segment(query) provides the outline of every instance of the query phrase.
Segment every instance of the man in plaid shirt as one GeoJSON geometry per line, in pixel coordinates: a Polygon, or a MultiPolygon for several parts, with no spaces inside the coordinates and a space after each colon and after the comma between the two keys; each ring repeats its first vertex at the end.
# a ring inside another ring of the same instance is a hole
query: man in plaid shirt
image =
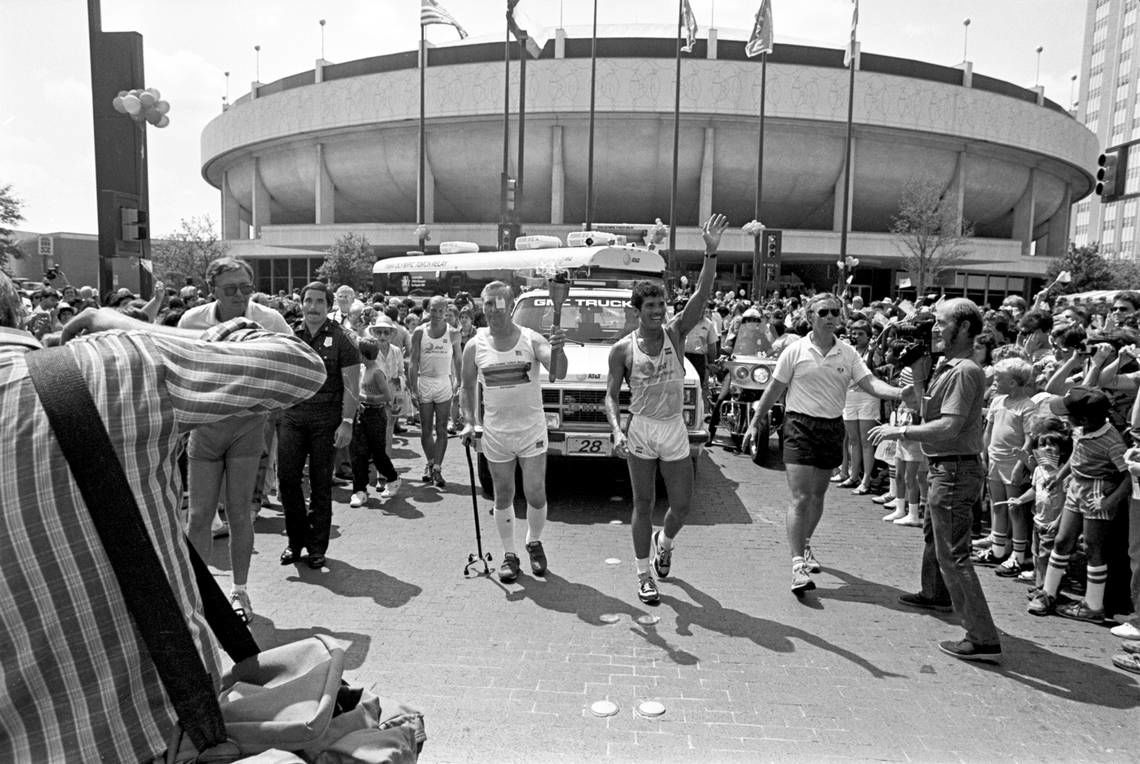
{"type": "MultiPolygon", "coordinates": [[[[24,356],[41,348],[36,338],[18,329],[23,309],[12,282],[0,273],[0,465],[0,533],[14,551],[0,560],[0,761],[146,761],[163,753],[178,720],[128,613],[110,564],[29,378],[24,356]]],[[[67,323],[62,337],[83,373],[138,502],[143,519],[208,671],[220,676],[218,647],[206,624],[177,513],[181,491],[176,458],[180,442],[190,429],[245,412],[264,413],[288,407],[311,396],[326,379],[321,359],[298,338],[265,332],[244,317],[199,332],[141,323],[112,309],[89,309],[67,323]]]]}

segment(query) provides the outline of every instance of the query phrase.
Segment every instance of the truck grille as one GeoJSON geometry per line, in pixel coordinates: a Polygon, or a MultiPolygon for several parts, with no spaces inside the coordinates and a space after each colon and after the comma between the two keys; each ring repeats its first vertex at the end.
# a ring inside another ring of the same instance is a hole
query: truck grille
{"type": "MultiPolygon", "coordinates": [[[[561,409],[563,423],[594,424],[607,424],[604,405],[606,390],[598,388],[571,388],[565,389],[545,388],[543,392],[543,402],[545,406],[561,409]]],[[[624,409],[630,403],[630,394],[628,390],[622,390],[619,394],[619,405],[624,409]]]]}

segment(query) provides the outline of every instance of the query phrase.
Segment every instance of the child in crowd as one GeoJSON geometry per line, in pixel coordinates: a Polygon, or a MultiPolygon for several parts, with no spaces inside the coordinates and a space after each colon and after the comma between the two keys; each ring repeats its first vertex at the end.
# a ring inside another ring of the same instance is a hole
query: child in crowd
{"type": "Polygon", "coordinates": [[[1029,548],[1031,524],[1028,505],[1009,501],[1025,491],[1027,473],[1017,467],[1027,465],[1029,453],[1029,421],[1036,408],[1032,398],[1035,374],[1032,365],[1024,359],[1012,357],[998,361],[994,368],[994,396],[987,411],[983,442],[986,446],[988,459],[988,485],[991,502],[991,547],[975,557],[975,563],[983,565],[998,565],[997,574],[1003,577],[1017,577],[1021,572],[1034,570],[1029,558],[1029,548]]]}
{"type": "Polygon", "coordinates": [[[401,482],[387,453],[386,444],[388,409],[393,398],[392,390],[385,372],[378,360],[380,344],[375,337],[367,337],[359,340],[358,346],[363,364],[359,390],[360,402],[354,425],[351,443],[353,492],[349,502],[351,507],[360,507],[367,503],[370,459],[374,464],[386,484],[380,495],[383,500],[396,496],[401,482]]]}
{"type": "Polygon", "coordinates": [[[1122,436],[1107,421],[1110,405],[1108,398],[1098,389],[1077,385],[1061,398],[1054,399],[1051,408],[1056,415],[1067,416],[1074,428],[1073,457],[1044,485],[1048,490],[1056,487],[1071,475],[1066,491],[1063,512],[1041,590],[1029,605],[1028,613],[1041,616],[1055,613],[1064,617],[1098,623],[1104,620],[1104,595],[1108,570],[1104,550],[1104,543],[1113,515],[1131,487],[1126,478],[1125,446],[1122,436]],[[1087,582],[1084,600],[1058,607],[1056,603],[1061,580],[1082,529],[1088,552],[1087,582]]]}

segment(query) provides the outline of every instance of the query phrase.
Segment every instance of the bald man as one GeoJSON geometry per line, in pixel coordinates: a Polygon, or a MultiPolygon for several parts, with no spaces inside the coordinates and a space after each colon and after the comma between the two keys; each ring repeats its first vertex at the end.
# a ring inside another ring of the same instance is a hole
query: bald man
{"type": "Polygon", "coordinates": [[[447,422],[461,367],[460,331],[450,327],[446,320],[447,299],[441,296],[430,298],[428,309],[429,321],[416,327],[412,333],[409,369],[409,389],[420,415],[422,448],[427,462],[422,480],[441,488],[447,485],[441,473],[441,466],[447,447],[447,422]]]}

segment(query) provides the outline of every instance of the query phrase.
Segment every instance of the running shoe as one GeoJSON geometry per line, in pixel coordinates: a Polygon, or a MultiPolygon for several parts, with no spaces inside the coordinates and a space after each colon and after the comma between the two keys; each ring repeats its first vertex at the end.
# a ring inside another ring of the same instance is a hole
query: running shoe
{"type": "Polygon", "coordinates": [[[1140,628],[1137,623],[1129,621],[1113,627],[1109,632],[1114,636],[1126,640],[1140,640],[1140,628]]]}
{"type": "Polygon", "coordinates": [[[816,586],[809,574],[809,569],[805,563],[796,563],[792,569],[792,579],[791,590],[794,594],[798,595],[816,588],[816,586]]]}
{"type": "Polygon", "coordinates": [[[999,557],[992,549],[987,549],[983,552],[972,555],[971,559],[974,564],[991,567],[1000,565],[1008,559],[1010,553],[999,557]]]}
{"type": "Polygon", "coordinates": [[[872,498],[872,502],[876,504],[883,505],[889,502],[894,501],[896,497],[888,492],[872,498]]]}
{"type": "Polygon", "coordinates": [[[638,596],[641,601],[646,604],[657,604],[660,598],[659,591],[655,581],[650,573],[639,574],[638,596]]]}
{"type": "Polygon", "coordinates": [[[506,553],[503,558],[499,571],[499,578],[501,582],[507,583],[515,581],[518,577],[520,570],[520,565],[518,556],[514,553],[506,553]]]}
{"type": "Polygon", "coordinates": [[[253,619],[253,612],[248,593],[244,591],[233,591],[230,597],[230,603],[233,610],[246,624],[250,624],[253,619]]]}
{"type": "Polygon", "coordinates": [[[532,571],[535,576],[542,576],[546,574],[548,563],[541,540],[526,543],[525,547],[529,557],[532,571]]]}
{"type": "Polygon", "coordinates": [[[814,555],[811,546],[805,546],[803,555],[805,564],[809,573],[819,573],[822,569],[821,565],[814,555]]]}
{"type": "Polygon", "coordinates": [[[424,472],[421,478],[421,482],[430,483],[433,481],[433,467],[434,465],[429,461],[425,467],[424,472]]]}
{"type": "Polygon", "coordinates": [[[943,652],[959,659],[970,661],[999,662],[1002,656],[1001,644],[987,645],[976,644],[966,639],[958,641],[944,641],[939,643],[939,649],[943,652]]]}
{"type": "Polygon", "coordinates": [[[899,603],[909,607],[920,609],[932,610],[940,612],[953,612],[953,607],[950,601],[942,602],[925,596],[920,592],[918,593],[906,593],[901,595],[896,599],[899,603]]]}
{"type": "Polygon", "coordinates": [[[398,478],[387,483],[380,495],[380,499],[390,499],[396,497],[402,484],[402,480],[398,478]]]}
{"type": "Polygon", "coordinates": [[[1038,616],[1045,616],[1055,613],[1056,609],[1056,598],[1043,591],[1042,591],[1027,605],[1027,613],[1038,616]]]}
{"type": "Polygon", "coordinates": [[[431,476],[431,482],[437,487],[442,489],[446,487],[446,482],[442,476],[441,471],[439,466],[433,466],[431,476]]]}
{"type": "Polygon", "coordinates": [[[358,508],[363,506],[367,501],[367,493],[364,491],[360,491],[353,493],[350,499],[349,506],[353,508],[358,508]]]}
{"type": "Polygon", "coordinates": [[[1056,608],[1056,614],[1066,618],[1100,624],[1105,620],[1105,612],[1102,608],[1098,610],[1090,608],[1084,600],[1061,606],[1056,608]]]}
{"type": "Polygon", "coordinates": [[[665,550],[661,544],[659,538],[659,534],[663,534],[663,528],[652,534],[651,538],[652,548],[652,558],[654,570],[660,578],[665,578],[669,576],[671,568],[671,560],[672,550],[665,550]]]}
{"type": "Polygon", "coordinates": [[[1011,555],[994,571],[997,576],[1005,578],[1015,578],[1019,576],[1024,572],[1034,572],[1034,563],[1027,561],[1019,562],[1011,555]]]}

